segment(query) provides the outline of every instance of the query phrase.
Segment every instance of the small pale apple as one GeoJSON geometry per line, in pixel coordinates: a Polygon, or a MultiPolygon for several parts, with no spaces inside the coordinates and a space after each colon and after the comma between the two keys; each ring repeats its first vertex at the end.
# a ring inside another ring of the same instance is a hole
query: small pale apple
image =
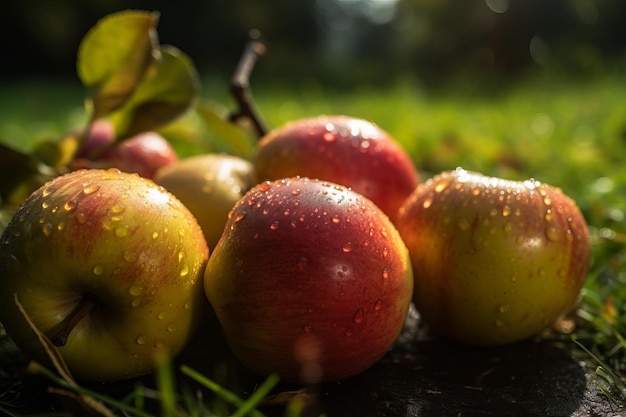
{"type": "Polygon", "coordinates": [[[573,307],[586,278],[590,263],[590,242],[586,223],[576,203],[559,189],[534,180],[514,181],[491,177],[459,168],[438,175],[421,184],[400,209],[396,226],[409,249],[414,269],[415,283],[414,300],[416,307],[433,331],[456,341],[478,345],[498,345],[525,339],[548,327],[561,315],[573,307]]]}
{"type": "Polygon", "coordinates": [[[198,221],[203,231],[209,248],[214,248],[222,234],[229,212],[238,200],[255,184],[253,164],[249,161],[235,156],[223,154],[204,154],[186,158],[158,170],[154,178],[155,182],[163,186],[180,200],[192,213],[198,221]]]}
{"type": "Polygon", "coordinates": [[[302,178],[293,178],[261,183],[253,188],[233,207],[223,234],[210,258],[205,275],[205,290],[234,353],[246,368],[260,374],[278,373],[284,382],[317,383],[344,379],[362,372],[373,364],[388,351],[401,330],[410,304],[413,284],[412,273],[408,252],[396,229],[385,214],[371,201],[348,188],[327,182],[302,178]]]}
{"type": "Polygon", "coordinates": [[[79,150],[72,164],[73,169],[90,168],[116,168],[129,173],[136,173],[143,177],[152,179],[158,169],[178,161],[178,156],[175,150],[163,136],[156,132],[144,132],[115,144],[116,135],[113,124],[107,120],[97,120],[93,124],[85,141],[79,150]]]}
{"type": "Polygon", "coordinates": [[[172,195],[148,179],[115,170],[94,170],[77,171],[55,178],[33,193],[20,207],[0,238],[0,321],[20,348],[37,359],[44,360],[37,340],[13,301],[15,295],[34,324],[57,345],[71,372],[78,379],[100,381],[120,380],[150,373],[159,357],[177,355],[209,307],[204,294],[202,278],[209,252],[199,225],[185,206],[172,195]]]}
{"type": "Polygon", "coordinates": [[[295,120],[271,131],[259,141],[257,154],[254,163],[259,181],[274,180],[295,176],[317,178],[349,187],[368,198],[380,207],[393,221],[400,206],[418,184],[418,174],[410,158],[401,146],[385,131],[370,121],[347,116],[331,115],[295,120]]]}

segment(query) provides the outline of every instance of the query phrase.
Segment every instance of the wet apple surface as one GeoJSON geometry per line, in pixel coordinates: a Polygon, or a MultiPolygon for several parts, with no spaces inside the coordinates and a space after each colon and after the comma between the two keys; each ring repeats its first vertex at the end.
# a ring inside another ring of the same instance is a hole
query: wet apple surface
{"type": "Polygon", "coordinates": [[[407,250],[391,222],[372,202],[344,187],[332,183],[304,178],[294,178],[263,183],[253,188],[239,201],[231,212],[224,234],[212,254],[205,274],[205,290],[234,352],[247,367],[261,374],[278,373],[287,381],[317,382],[341,379],[355,374],[369,367],[387,351],[399,333],[409,306],[412,289],[412,273],[407,250]]]}

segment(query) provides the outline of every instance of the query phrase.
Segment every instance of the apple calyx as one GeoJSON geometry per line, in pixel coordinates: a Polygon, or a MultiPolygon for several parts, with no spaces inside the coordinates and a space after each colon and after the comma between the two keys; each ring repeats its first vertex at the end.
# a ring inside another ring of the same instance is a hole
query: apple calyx
{"type": "Polygon", "coordinates": [[[65,346],[71,333],[75,327],[88,313],[97,308],[99,304],[97,298],[91,293],[87,292],[82,294],[76,306],[64,320],[59,325],[60,328],[50,339],[53,345],[57,347],[65,346]]]}

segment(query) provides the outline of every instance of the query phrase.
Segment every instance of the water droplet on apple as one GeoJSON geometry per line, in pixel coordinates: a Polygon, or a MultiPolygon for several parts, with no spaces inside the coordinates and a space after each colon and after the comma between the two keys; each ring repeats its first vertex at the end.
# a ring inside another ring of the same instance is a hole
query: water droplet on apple
{"type": "Polygon", "coordinates": [[[385,259],[386,259],[388,255],[388,251],[389,251],[387,247],[383,247],[382,252],[382,258],[385,259]]]}
{"type": "Polygon", "coordinates": [[[86,221],[87,220],[86,217],[84,213],[77,213],[76,215],[76,219],[80,224],[84,224],[86,221]]]}
{"type": "Polygon", "coordinates": [[[133,296],[137,296],[142,294],[143,290],[143,289],[141,286],[137,285],[132,285],[129,289],[129,294],[133,296]]]}
{"type": "Polygon", "coordinates": [[[300,189],[296,188],[297,189],[292,189],[291,192],[292,195],[297,196],[300,194],[300,189]]]}
{"type": "Polygon", "coordinates": [[[559,233],[556,227],[550,227],[546,228],[546,237],[551,241],[558,241],[560,237],[559,233]]]}
{"type": "Polygon", "coordinates": [[[124,226],[117,227],[115,230],[115,235],[118,237],[125,237],[129,235],[129,230],[128,226],[124,225],[124,226]]]}
{"type": "Polygon", "coordinates": [[[138,335],[136,339],[136,343],[139,345],[143,345],[146,344],[146,337],[142,335],[138,335]]]}
{"type": "Polygon", "coordinates": [[[554,220],[554,214],[552,210],[553,209],[547,209],[546,213],[544,217],[546,221],[550,222],[550,221],[554,220]]]}
{"type": "Polygon", "coordinates": [[[138,255],[134,252],[126,250],[126,251],[123,252],[122,256],[125,261],[131,263],[136,261],[138,257],[138,255]]]}
{"type": "Polygon", "coordinates": [[[191,307],[191,303],[188,301],[187,300],[184,304],[184,309],[190,309],[191,307]]]}
{"type": "Polygon", "coordinates": [[[333,224],[339,224],[340,222],[340,218],[337,216],[333,216],[331,220],[333,224]]]}
{"type": "Polygon", "coordinates": [[[382,278],[386,280],[387,279],[388,279],[390,275],[390,271],[388,267],[383,267],[382,272],[382,278]]]}
{"type": "Polygon", "coordinates": [[[72,200],[67,201],[64,205],[64,209],[69,212],[74,211],[76,208],[78,204],[78,202],[77,201],[72,199],[72,200]]]}
{"type": "Polygon", "coordinates": [[[159,234],[156,230],[155,232],[152,233],[152,239],[154,240],[158,238],[159,234]]]}
{"type": "Polygon", "coordinates": [[[362,308],[360,308],[354,313],[353,318],[353,322],[359,324],[363,322],[364,320],[364,309],[362,308]]]}
{"type": "Polygon", "coordinates": [[[258,189],[262,192],[265,192],[271,189],[272,186],[270,181],[266,181],[258,185],[258,189]]]}
{"type": "Polygon", "coordinates": [[[511,213],[511,208],[507,205],[505,205],[502,210],[502,216],[504,217],[508,217],[511,213]]]}
{"type": "Polygon", "coordinates": [[[165,312],[161,312],[159,313],[158,313],[157,317],[159,320],[163,320],[165,317],[165,312]]]}
{"type": "Polygon", "coordinates": [[[111,213],[116,214],[122,213],[125,209],[125,207],[121,205],[117,205],[117,204],[110,207],[109,210],[111,213]]]}
{"type": "Polygon", "coordinates": [[[54,186],[50,186],[46,188],[42,191],[42,196],[45,197],[49,196],[49,195],[55,191],[56,191],[56,187],[54,186]]]}
{"type": "Polygon", "coordinates": [[[269,226],[270,230],[277,230],[279,226],[279,223],[278,222],[274,222],[269,226]]]}
{"type": "Polygon", "coordinates": [[[184,250],[180,250],[178,254],[178,262],[181,263],[185,255],[185,251],[184,250]]]}
{"type": "Polygon", "coordinates": [[[335,141],[336,139],[336,137],[332,132],[328,131],[322,135],[322,139],[326,142],[331,143],[335,141]]]}
{"type": "Polygon", "coordinates": [[[510,305],[508,304],[503,304],[499,306],[498,310],[500,313],[504,313],[508,311],[510,309],[510,305]]]}
{"type": "Polygon", "coordinates": [[[184,265],[181,270],[180,272],[180,276],[183,277],[187,276],[188,275],[190,270],[188,266],[186,265],[184,265]]]}
{"type": "Polygon", "coordinates": [[[96,192],[100,189],[100,186],[96,184],[87,184],[89,185],[85,185],[83,189],[83,193],[86,195],[88,195],[92,194],[96,192]]]}
{"type": "Polygon", "coordinates": [[[422,205],[424,209],[425,208],[429,208],[432,204],[433,202],[433,198],[431,197],[429,197],[425,199],[422,205]]]}
{"type": "Polygon", "coordinates": [[[133,307],[138,307],[141,303],[141,298],[137,297],[132,300],[131,305],[133,307]]]}
{"type": "Polygon", "coordinates": [[[450,178],[446,178],[438,181],[434,188],[435,192],[440,193],[444,191],[450,184],[450,182],[453,180],[450,178]]]}
{"type": "Polygon", "coordinates": [[[297,269],[300,271],[304,271],[306,268],[308,260],[307,258],[303,256],[304,257],[300,257],[297,262],[297,269]]]}
{"type": "Polygon", "coordinates": [[[383,307],[383,303],[381,299],[379,299],[375,302],[374,309],[376,311],[378,311],[383,307]]]}
{"type": "Polygon", "coordinates": [[[93,273],[96,275],[102,275],[104,271],[104,267],[102,264],[98,264],[93,267],[93,273]]]}
{"type": "Polygon", "coordinates": [[[47,209],[49,206],[49,202],[47,201],[43,201],[41,204],[41,205],[43,209],[47,209]]]}
{"type": "Polygon", "coordinates": [[[247,213],[248,212],[243,211],[242,212],[238,212],[235,216],[233,221],[236,223],[240,222],[241,221],[246,217],[247,213]]]}
{"type": "Polygon", "coordinates": [[[53,229],[53,228],[52,224],[48,223],[46,223],[42,225],[42,230],[43,234],[47,237],[50,237],[52,233],[53,229]]]}
{"type": "Polygon", "coordinates": [[[342,245],[341,249],[344,253],[348,253],[352,251],[352,244],[351,242],[347,242],[342,245]]]}
{"type": "Polygon", "coordinates": [[[546,206],[550,206],[552,203],[551,199],[547,196],[545,196],[543,201],[546,206]]]}
{"type": "Polygon", "coordinates": [[[518,276],[514,275],[511,277],[511,281],[514,283],[516,283],[518,278],[516,277],[518,276]]]}
{"type": "Polygon", "coordinates": [[[62,231],[65,227],[65,223],[63,222],[62,222],[57,225],[57,229],[58,231],[62,231]]]}

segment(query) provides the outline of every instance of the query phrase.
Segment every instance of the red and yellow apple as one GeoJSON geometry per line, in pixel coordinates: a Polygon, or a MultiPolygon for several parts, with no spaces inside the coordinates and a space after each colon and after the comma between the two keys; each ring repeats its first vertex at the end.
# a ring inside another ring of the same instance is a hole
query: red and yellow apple
{"type": "Polygon", "coordinates": [[[382,209],[393,221],[400,206],[418,184],[418,174],[410,158],[399,144],[385,131],[371,122],[353,117],[332,115],[301,119],[286,124],[271,131],[259,141],[257,154],[254,163],[259,181],[280,179],[295,176],[317,178],[346,186],[370,199],[382,209]]]}
{"type": "Polygon", "coordinates": [[[20,207],[0,238],[0,321],[19,347],[36,359],[45,360],[37,340],[14,301],[15,295],[32,321],[58,348],[73,375],[79,379],[101,381],[126,379],[149,373],[160,356],[175,356],[184,346],[206,311],[207,305],[202,279],[208,256],[208,249],[201,230],[194,217],[180,201],[148,179],[111,169],[75,171],[52,180],[33,193],[20,207]]]}
{"type": "Polygon", "coordinates": [[[192,213],[198,221],[203,231],[209,248],[214,248],[222,234],[229,212],[235,204],[256,182],[254,178],[254,170],[250,161],[235,156],[223,154],[204,154],[186,158],[158,170],[154,177],[155,182],[163,186],[180,200],[192,213]]]}
{"type": "Polygon", "coordinates": [[[534,180],[514,181],[491,177],[458,168],[438,175],[421,184],[399,210],[397,227],[410,252],[415,278],[414,302],[422,317],[436,333],[460,342],[478,345],[498,345],[525,339],[541,331],[573,307],[586,278],[590,262],[590,242],[586,223],[575,202],[559,189],[534,180]]]}
{"type": "Polygon", "coordinates": [[[116,134],[113,124],[107,120],[97,120],[92,125],[89,133],[77,153],[71,167],[75,169],[94,168],[106,169],[111,168],[116,168],[124,172],[136,173],[143,177],[152,179],[158,169],[178,161],[178,156],[175,150],[163,136],[156,132],[151,131],[141,133],[122,141],[116,143],[116,134]]]}
{"type": "Polygon", "coordinates": [[[385,214],[371,201],[346,187],[323,181],[304,178],[292,178],[262,183],[252,188],[232,209],[223,234],[209,260],[205,275],[205,290],[234,353],[246,368],[260,374],[278,373],[284,382],[316,383],[344,379],[364,371],[388,351],[401,330],[410,304],[413,284],[412,272],[408,252],[396,229],[385,214]]]}

